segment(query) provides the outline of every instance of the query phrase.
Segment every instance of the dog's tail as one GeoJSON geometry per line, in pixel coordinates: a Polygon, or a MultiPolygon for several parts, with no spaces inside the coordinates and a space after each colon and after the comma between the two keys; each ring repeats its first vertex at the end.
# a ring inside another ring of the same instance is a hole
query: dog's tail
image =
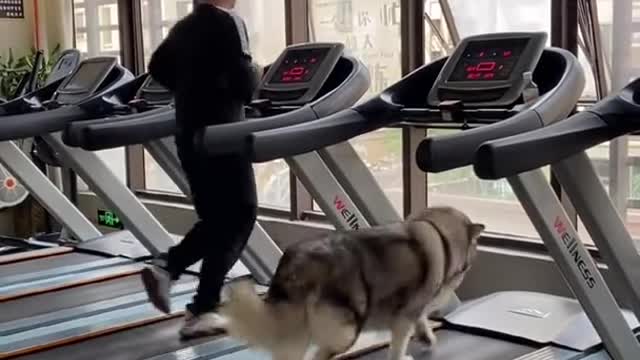
{"type": "Polygon", "coordinates": [[[306,323],[306,312],[303,305],[299,306],[287,303],[275,303],[265,302],[257,293],[253,285],[246,280],[230,286],[229,300],[220,310],[221,315],[227,318],[226,330],[230,336],[245,341],[251,346],[258,347],[271,352],[280,352],[286,349],[290,352],[300,352],[304,355],[309,339],[306,323]]]}

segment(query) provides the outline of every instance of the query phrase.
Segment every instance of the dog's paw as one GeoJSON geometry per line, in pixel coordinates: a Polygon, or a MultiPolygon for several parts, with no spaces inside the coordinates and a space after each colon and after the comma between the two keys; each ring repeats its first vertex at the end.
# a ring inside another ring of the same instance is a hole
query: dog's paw
{"type": "Polygon", "coordinates": [[[430,347],[432,347],[437,343],[437,338],[432,328],[427,320],[419,321],[416,327],[416,334],[418,338],[430,347]]]}

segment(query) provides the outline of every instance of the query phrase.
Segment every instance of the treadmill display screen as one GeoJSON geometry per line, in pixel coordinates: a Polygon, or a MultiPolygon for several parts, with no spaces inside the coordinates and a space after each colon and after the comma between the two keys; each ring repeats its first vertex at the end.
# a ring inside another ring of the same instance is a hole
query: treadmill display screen
{"type": "Polygon", "coordinates": [[[106,68],[111,63],[95,62],[83,62],[77,71],[69,81],[64,88],[65,91],[76,92],[86,91],[90,90],[97,81],[101,80],[101,77],[106,68]]]}
{"type": "Polygon", "coordinates": [[[319,48],[315,49],[308,49],[292,50],[287,53],[284,59],[279,65],[273,77],[269,82],[277,84],[302,83],[306,83],[312,80],[313,76],[320,67],[330,50],[329,48],[319,48]]]}
{"type": "Polygon", "coordinates": [[[456,65],[448,81],[454,82],[457,81],[501,81],[509,79],[530,39],[523,38],[521,39],[512,39],[494,40],[474,41],[469,43],[464,51],[460,60],[456,65]]]}

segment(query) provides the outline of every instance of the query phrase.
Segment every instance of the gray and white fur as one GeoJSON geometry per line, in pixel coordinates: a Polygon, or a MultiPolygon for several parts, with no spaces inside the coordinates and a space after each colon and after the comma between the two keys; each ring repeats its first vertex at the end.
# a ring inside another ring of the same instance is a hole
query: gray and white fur
{"type": "Polygon", "coordinates": [[[312,344],[318,347],[314,360],[328,360],[351,349],[362,330],[391,330],[390,360],[405,360],[409,339],[414,332],[431,345],[435,344],[436,337],[428,322],[428,315],[445,303],[464,278],[474,259],[479,235],[484,229],[483,225],[474,223],[463,213],[451,207],[432,207],[412,215],[404,222],[355,231],[333,233],[323,238],[301,242],[288,248],[283,255],[266,296],[261,298],[248,281],[231,285],[229,301],[219,310],[228,320],[226,328],[230,335],[271,353],[274,360],[302,360],[312,344]]]}

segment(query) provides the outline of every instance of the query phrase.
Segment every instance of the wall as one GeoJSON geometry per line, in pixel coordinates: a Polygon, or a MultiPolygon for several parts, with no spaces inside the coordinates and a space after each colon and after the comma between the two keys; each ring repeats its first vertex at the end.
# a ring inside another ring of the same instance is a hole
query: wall
{"type": "Polygon", "coordinates": [[[72,2],[68,0],[38,0],[39,10],[40,36],[39,42],[40,48],[46,51],[53,50],[58,43],[64,49],[73,48],[73,11],[72,2]]]}
{"type": "Polygon", "coordinates": [[[25,19],[0,19],[0,56],[7,56],[9,47],[13,49],[16,56],[21,56],[28,53],[33,45],[34,41],[33,31],[34,27],[34,21],[33,0],[24,0],[25,14],[25,19]]]}

